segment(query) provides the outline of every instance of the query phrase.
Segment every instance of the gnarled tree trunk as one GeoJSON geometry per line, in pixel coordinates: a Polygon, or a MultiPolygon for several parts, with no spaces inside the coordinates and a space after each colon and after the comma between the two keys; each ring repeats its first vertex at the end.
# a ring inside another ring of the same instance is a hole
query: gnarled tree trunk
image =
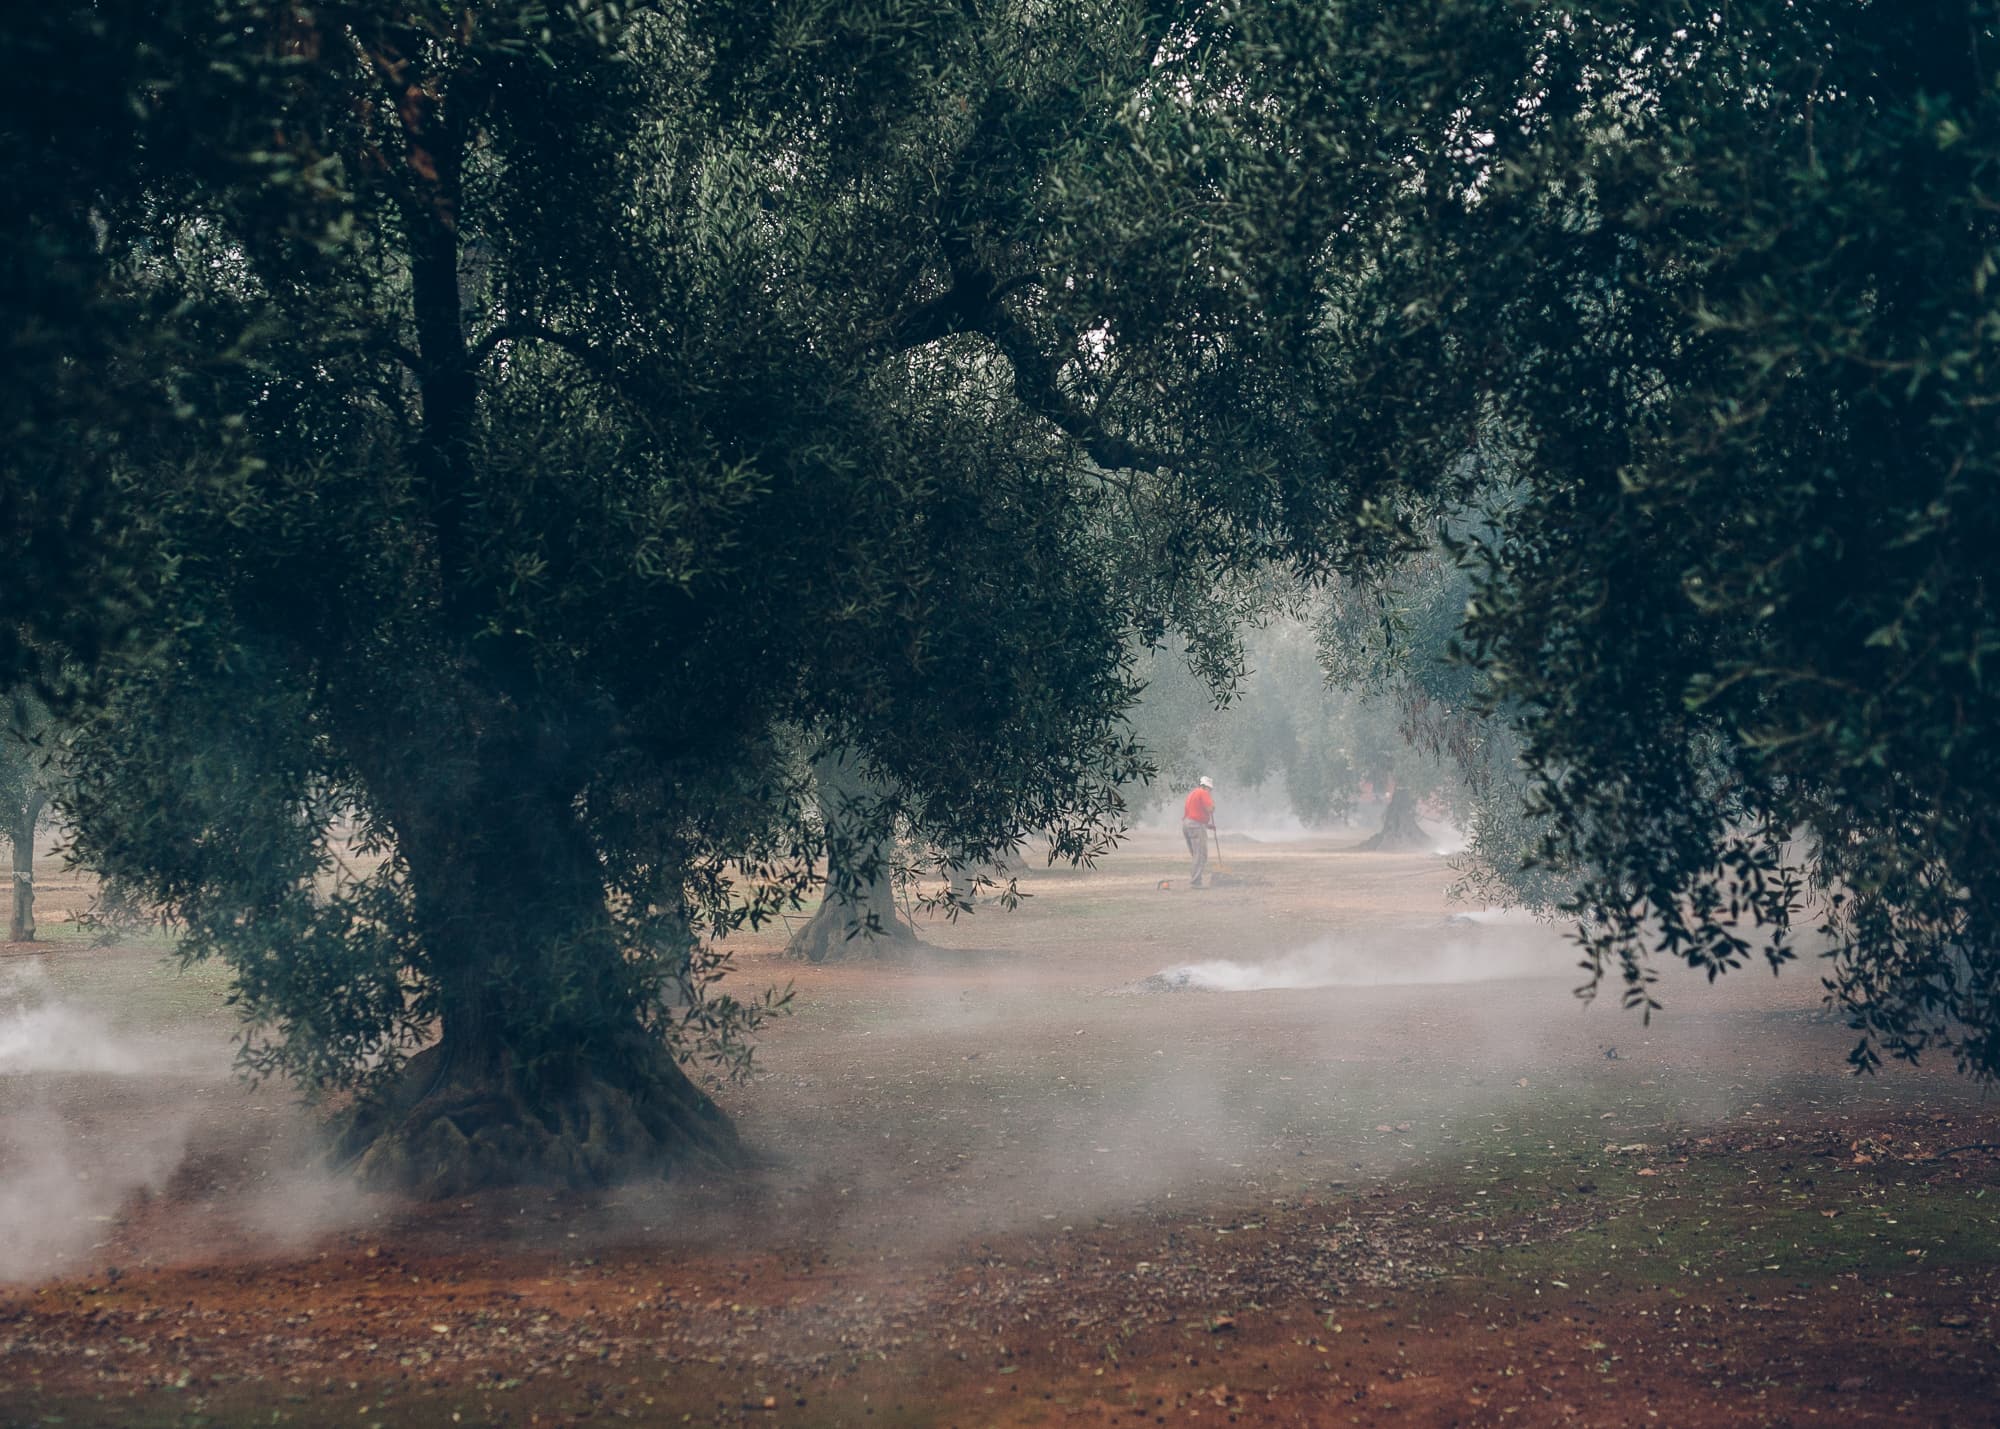
{"type": "Polygon", "coordinates": [[[739,1164],[743,1153],[731,1122],[684,1070],[644,1013],[645,984],[616,937],[595,852],[566,794],[558,787],[509,787],[527,761],[488,756],[470,797],[443,810],[405,805],[396,815],[399,846],[408,864],[441,1036],[349,1117],[338,1151],[368,1182],[434,1199],[522,1183],[577,1187],[739,1164]]]}
{"type": "Polygon", "coordinates": [[[887,832],[870,826],[875,789],[844,755],[837,753],[816,759],[814,767],[822,818],[827,828],[828,874],[821,906],[791,935],[787,954],[814,962],[836,960],[861,952],[878,952],[921,945],[914,928],[896,905],[887,832]]]}
{"type": "MultiPolygon", "coordinates": [[[[622,947],[608,910],[603,869],[573,801],[581,768],[555,721],[538,719],[533,653],[492,614],[500,602],[467,573],[475,564],[468,522],[478,484],[473,462],[478,367],[467,345],[457,212],[468,125],[412,81],[410,106],[400,115],[412,146],[431,160],[409,205],[412,305],[424,417],[417,449],[446,617],[467,642],[463,708],[452,725],[470,732],[463,760],[410,771],[385,749],[367,782],[387,810],[410,875],[426,994],[435,1008],[440,1037],[351,1115],[339,1149],[367,1181],[437,1198],[519,1183],[579,1186],[738,1162],[741,1148],[729,1120],[685,1072],[647,1017],[647,985],[622,947]]],[[[362,720],[353,734],[357,750],[383,737],[362,720]]]]}
{"type": "Polygon", "coordinates": [[[1364,851],[1404,851],[1432,847],[1432,837],[1421,826],[1417,817],[1415,796],[1410,792],[1408,785],[1398,782],[1383,813],[1382,823],[1377,833],[1357,847],[1364,851]]]}

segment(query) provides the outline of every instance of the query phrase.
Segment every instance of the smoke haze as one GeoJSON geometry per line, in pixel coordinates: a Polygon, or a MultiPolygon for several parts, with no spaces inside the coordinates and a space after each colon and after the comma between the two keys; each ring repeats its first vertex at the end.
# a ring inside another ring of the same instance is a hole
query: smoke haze
{"type": "MultiPolygon", "coordinates": [[[[1095,871],[1029,870],[1024,905],[923,927],[928,947],[908,957],[805,966],[782,957],[782,928],[743,942],[730,988],[746,995],[796,978],[798,1012],[765,1030],[752,1081],[717,1093],[760,1162],[749,1177],[622,1187],[593,1207],[531,1191],[493,1193],[472,1209],[475,1235],[577,1248],[635,1241],[700,1249],[803,1246],[867,1262],[947,1252],[983,1235],[1078,1231],[1092,1221],[1311,1196],[1487,1156],[1499,1134],[1598,1151],[1605,1141],[1652,1142],[1745,1113],[1781,1086],[1831,1110],[1900,1094],[1892,1077],[1857,1083],[1843,1072],[1844,1028],[1814,1019],[1819,993],[1808,975],[1776,983],[1752,969],[1712,989],[1691,975],[1664,978],[1665,1011],[1647,1027],[1612,996],[1580,1006],[1575,951],[1559,930],[1501,910],[1454,911],[1443,897],[1452,873],[1431,855],[1352,855],[1323,839],[1229,849],[1236,884],[1196,892],[1170,886],[1186,864],[1177,832],[1142,836],[1095,871]]],[[[463,1212],[377,1203],[317,1167],[315,1121],[286,1086],[245,1087],[230,1070],[231,1021],[215,969],[171,974],[154,954],[73,952],[11,968],[0,988],[0,1279],[26,1280],[123,1264],[300,1251],[356,1228],[387,1236],[463,1212]]]]}
{"type": "MultiPolygon", "coordinates": [[[[0,1282],[31,1280],[133,1255],[129,1232],[157,1198],[172,1195],[190,1215],[166,1242],[153,1238],[140,1255],[172,1255],[177,1237],[190,1249],[224,1242],[238,1249],[295,1247],[364,1213],[364,1201],[346,1184],[317,1170],[310,1125],[282,1087],[254,1091],[234,1077],[228,1021],[214,1016],[184,1022],[174,1031],[132,1025],[55,981],[39,958],[0,970],[0,1282]]],[[[131,955],[86,954],[120,975],[131,973],[131,955]]],[[[154,970],[145,986],[170,985],[154,970]]]]}
{"type": "Polygon", "coordinates": [[[1567,947],[1542,945],[1493,947],[1462,937],[1441,937],[1435,942],[1386,949],[1344,940],[1327,939],[1263,962],[1203,961],[1164,969],[1150,978],[1164,990],[1243,992],[1349,987],[1417,986],[1572,975],[1576,958],[1567,947]]]}

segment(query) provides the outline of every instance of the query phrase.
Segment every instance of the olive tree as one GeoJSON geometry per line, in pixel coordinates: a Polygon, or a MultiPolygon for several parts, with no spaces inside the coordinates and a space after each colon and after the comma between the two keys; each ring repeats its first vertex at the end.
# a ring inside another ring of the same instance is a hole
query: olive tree
{"type": "MultiPolygon", "coordinates": [[[[1348,253],[1342,300],[1381,308],[1383,210],[1406,206],[1411,149],[1452,125],[1454,75],[1425,16],[1283,6],[1253,13],[1142,4],[478,5],[231,0],[197,10],[103,7],[73,39],[143,63],[125,130],[62,180],[99,290],[140,314],[148,362],[81,353],[82,371],[121,375],[165,414],[136,440],[117,403],[92,412],[103,450],[88,576],[119,603],[91,672],[66,808],[81,856],[179,925],[184,953],[231,963],[253,1068],[365,1093],[349,1142],[365,1173],[439,1194],[509,1178],[592,1179],[734,1159],[737,1135],[682,1062],[736,1057],[755,1011],[714,990],[710,941],[798,898],[823,847],[793,743],[802,728],[894,789],[913,839],[978,862],[1037,829],[1071,857],[1102,847],[1144,762],[1119,717],[1133,695],[1132,651],[1177,625],[1190,583],[1271,556],[1321,570],[1397,546],[1399,531],[1368,515],[1410,412],[1338,396],[1403,337],[1367,319],[1336,358],[1322,351],[1328,297],[1312,276],[1330,241],[1348,253]],[[1330,451],[1365,457],[1327,481],[1330,451]]],[[[80,625],[75,602],[21,610],[53,631],[80,625]]]]}

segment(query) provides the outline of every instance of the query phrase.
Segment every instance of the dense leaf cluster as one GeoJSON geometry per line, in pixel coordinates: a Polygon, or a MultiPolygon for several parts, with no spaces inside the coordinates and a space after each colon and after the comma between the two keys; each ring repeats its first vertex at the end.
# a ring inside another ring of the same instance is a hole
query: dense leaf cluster
{"type": "Polygon", "coordinates": [[[1647,947],[1719,973],[1761,950],[1774,966],[1792,957],[1795,925],[1815,912],[1832,949],[1829,987],[1865,1035],[1856,1062],[1944,1045],[1982,1076],[2000,1071],[1995,861],[1996,701],[1987,670],[2000,638],[1990,584],[2000,507],[1994,496],[1995,182],[2000,126],[1992,69],[2000,48],[1991,6],[1768,4],[1569,13],[1550,29],[1546,130],[1500,127],[1488,223],[1506,274],[1487,269],[1479,321],[1506,346],[1478,450],[1503,512],[1468,551],[1479,576],[1464,646],[1522,733],[1545,865],[1583,870],[1584,945],[1645,1001],[1647,947]]]}

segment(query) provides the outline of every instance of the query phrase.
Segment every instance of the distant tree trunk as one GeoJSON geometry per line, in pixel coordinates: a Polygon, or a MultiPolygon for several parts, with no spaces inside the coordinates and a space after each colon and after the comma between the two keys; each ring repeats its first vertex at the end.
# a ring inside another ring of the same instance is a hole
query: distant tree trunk
{"type": "Polygon", "coordinates": [[[896,905],[887,837],[862,825],[852,802],[875,792],[845,757],[837,753],[814,761],[822,817],[827,826],[829,867],[822,904],[790,938],[787,954],[817,963],[866,952],[878,952],[921,945],[915,930],[896,905]]]}
{"type": "Polygon", "coordinates": [[[10,827],[9,834],[12,847],[13,886],[8,931],[8,942],[30,942],[35,940],[36,930],[33,913],[34,895],[33,871],[35,828],[45,801],[40,793],[30,792],[10,827]]]}
{"type": "Polygon", "coordinates": [[[1400,851],[1430,847],[1433,839],[1421,826],[1417,818],[1415,797],[1407,784],[1398,782],[1384,812],[1380,828],[1376,834],[1358,846],[1361,851],[1400,851]]]}

